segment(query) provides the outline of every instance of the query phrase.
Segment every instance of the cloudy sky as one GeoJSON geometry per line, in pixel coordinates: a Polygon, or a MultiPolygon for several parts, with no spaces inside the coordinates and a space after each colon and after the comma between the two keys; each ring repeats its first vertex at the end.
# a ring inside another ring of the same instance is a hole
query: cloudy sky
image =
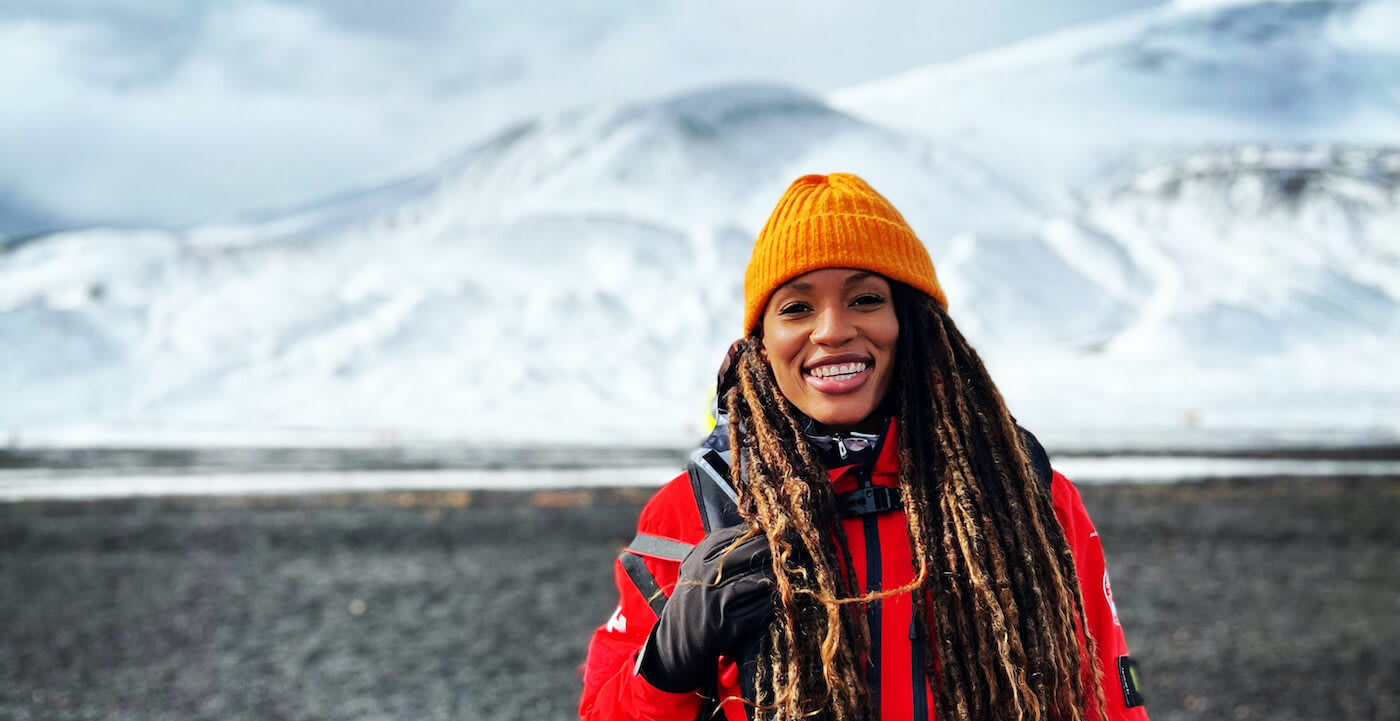
{"type": "Polygon", "coordinates": [[[272,2],[263,0],[11,0],[0,7],[0,44],[7,56],[0,77],[0,237],[77,224],[176,225],[295,204],[410,174],[514,121],[556,108],[644,99],[727,82],[777,82],[821,92],[1138,7],[1157,4],[1157,0],[1018,0],[881,2],[711,0],[707,2],[606,0],[469,3],[446,0],[272,2]]]}

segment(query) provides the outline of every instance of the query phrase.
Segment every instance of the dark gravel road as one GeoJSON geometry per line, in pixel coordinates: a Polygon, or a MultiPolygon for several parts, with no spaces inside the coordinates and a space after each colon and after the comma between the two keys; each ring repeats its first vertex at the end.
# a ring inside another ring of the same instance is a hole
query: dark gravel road
{"type": "MultiPolygon", "coordinates": [[[[185,499],[0,505],[0,719],[258,719],[571,719],[579,690],[577,671],[591,627],[606,620],[614,604],[609,562],[628,537],[643,493],[620,491],[534,494],[430,493],[339,495],[276,499],[185,499]]],[[[1141,664],[1153,719],[1400,720],[1400,478],[1243,481],[1164,486],[1085,486],[1081,491],[1107,545],[1119,610],[1141,664]]]]}

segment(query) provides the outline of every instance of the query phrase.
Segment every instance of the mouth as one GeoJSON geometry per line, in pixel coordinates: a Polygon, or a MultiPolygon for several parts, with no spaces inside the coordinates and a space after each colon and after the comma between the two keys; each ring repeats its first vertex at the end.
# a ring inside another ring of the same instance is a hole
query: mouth
{"type": "Polygon", "coordinates": [[[872,360],[864,359],[862,360],[845,360],[841,362],[823,362],[804,369],[803,376],[807,383],[817,391],[825,393],[849,393],[863,386],[870,375],[874,364],[872,360]]]}

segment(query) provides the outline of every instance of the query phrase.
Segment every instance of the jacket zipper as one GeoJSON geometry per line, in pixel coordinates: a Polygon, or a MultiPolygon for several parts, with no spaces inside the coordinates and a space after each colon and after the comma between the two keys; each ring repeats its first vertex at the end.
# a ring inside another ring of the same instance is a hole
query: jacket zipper
{"type": "MultiPolygon", "coordinates": [[[[881,630],[882,612],[880,600],[876,600],[868,603],[866,611],[870,640],[870,655],[869,684],[872,694],[871,700],[872,710],[870,718],[879,719],[881,706],[881,630]]],[[[862,517],[866,554],[866,581],[867,591],[881,591],[882,575],[882,564],[878,524],[878,514],[870,514],[862,517]]],[[[857,472],[858,488],[865,488],[871,485],[868,471],[862,469],[857,472]]]]}
{"type": "Polygon", "coordinates": [[[911,647],[911,652],[913,707],[912,721],[928,721],[927,696],[927,681],[924,669],[924,647],[921,641],[917,626],[917,617],[911,617],[909,636],[911,647]]]}

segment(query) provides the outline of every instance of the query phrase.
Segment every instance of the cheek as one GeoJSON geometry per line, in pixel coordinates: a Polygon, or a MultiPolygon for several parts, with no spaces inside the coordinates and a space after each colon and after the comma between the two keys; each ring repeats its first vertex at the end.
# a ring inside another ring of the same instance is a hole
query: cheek
{"type": "Polygon", "coordinates": [[[763,356],[779,384],[784,390],[788,390],[789,378],[792,374],[790,355],[783,346],[780,339],[775,339],[771,336],[765,335],[763,347],[763,356]]]}
{"type": "Polygon", "coordinates": [[[874,317],[864,326],[863,333],[868,340],[875,354],[889,357],[893,356],[900,335],[899,322],[892,309],[888,309],[874,317]]]}
{"type": "Polygon", "coordinates": [[[876,332],[880,335],[880,344],[886,347],[892,353],[897,343],[899,335],[899,322],[897,317],[891,309],[886,315],[876,332]]]}
{"type": "Polygon", "coordinates": [[[893,376],[895,361],[897,357],[899,336],[899,326],[898,321],[891,312],[887,322],[881,324],[878,328],[872,329],[872,339],[881,349],[884,357],[878,382],[879,390],[883,391],[893,376]]]}
{"type": "Polygon", "coordinates": [[[801,338],[790,328],[784,328],[782,324],[765,318],[762,328],[762,348],[770,364],[776,370],[780,367],[791,362],[801,346],[801,338]]]}
{"type": "Polygon", "coordinates": [[[780,329],[774,329],[765,323],[764,330],[763,349],[765,358],[772,372],[780,392],[791,401],[802,391],[802,378],[795,359],[796,351],[793,346],[800,346],[800,343],[794,343],[790,333],[785,335],[780,329]]]}

